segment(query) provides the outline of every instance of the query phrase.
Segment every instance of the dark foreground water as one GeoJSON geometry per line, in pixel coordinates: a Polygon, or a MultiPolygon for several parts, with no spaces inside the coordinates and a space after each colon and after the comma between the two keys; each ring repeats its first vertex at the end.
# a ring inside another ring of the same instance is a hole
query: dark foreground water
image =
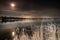
{"type": "Polygon", "coordinates": [[[0,40],[60,40],[60,20],[59,22],[60,19],[51,19],[45,18],[47,19],[42,18],[44,19],[36,19],[34,20],[30,19],[32,20],[28,19],[20,21],[10,22],[4,22],[0,23],[0,40]]]}

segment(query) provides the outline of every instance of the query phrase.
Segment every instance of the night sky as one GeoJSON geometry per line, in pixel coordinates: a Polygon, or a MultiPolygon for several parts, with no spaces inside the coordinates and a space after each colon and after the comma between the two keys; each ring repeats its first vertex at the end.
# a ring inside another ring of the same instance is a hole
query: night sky
{"type": "Polygon", "coordinates": [[[8,7],[9,5],[9,3],[14,2],[16,3],[16,8],[18,8],[18,10],[41,10],[41,8],[55,8],[59,9],[60,5],[58,1],[59,0],[0,0],[0,6],[3,7],[1,6],[5,7],[3,6],[8,7]]]}
{"type": "Polygon", "coordinates": [[[0,11],[2,10],[5,10],[6,11],[6,10],[10,10],[10,11],[7,12],[3,12],[2,13],[0,12],[0,17],[2,15],[4,16],[4,15],[7,16],[8,15],[8,16],[22,16],[22,15],[28,15],[29,16],[29,15],[32,15],[32,16],[40,16],[40,15],[43,15],[44,16],[44,15],[49,15],[49,16],[60,16],[60,5],[58,0],[0,0],[0,11]],[[10,7],[10,3],[15,3],[16,5],[15,7],[16,9],[15,8],[16,12],[15,12],[14,11],[12,12],[10,9],[12,8],[9,8],[10,7]],[[21,12],[21,11],[30,11],[30,12],[21,12]],[[36,10],[32,12],[32,10],[36,10]],[[17,11],[19,11],[18,13],[17,11]],[[13,13],[13,14],[12,14],[13,13]]]}

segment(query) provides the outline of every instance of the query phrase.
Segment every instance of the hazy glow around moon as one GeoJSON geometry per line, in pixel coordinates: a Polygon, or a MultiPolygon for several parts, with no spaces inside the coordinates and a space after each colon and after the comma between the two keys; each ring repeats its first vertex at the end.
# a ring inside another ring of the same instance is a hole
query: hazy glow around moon
{"type": "Polygon", "coordinates": [[[15,7],[15,4],[13,3],[11,3],[11,7],[15,7]]]}

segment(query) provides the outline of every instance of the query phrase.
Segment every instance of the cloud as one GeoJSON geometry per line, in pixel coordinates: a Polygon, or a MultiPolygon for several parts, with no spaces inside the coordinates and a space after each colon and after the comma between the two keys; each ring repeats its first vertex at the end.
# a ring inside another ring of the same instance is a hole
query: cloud
{"type": "Polygon", "coordinates": [[[24,16],[31,16],[35,17],[46,16],[51,16],[56,17],[60,17],[60,10],[56,9],[44,9],[40,10],[36,10],[24,11],[12,11],[8,10],[0,11],[0,16],[15,16],[19,17],[24,16]]]}

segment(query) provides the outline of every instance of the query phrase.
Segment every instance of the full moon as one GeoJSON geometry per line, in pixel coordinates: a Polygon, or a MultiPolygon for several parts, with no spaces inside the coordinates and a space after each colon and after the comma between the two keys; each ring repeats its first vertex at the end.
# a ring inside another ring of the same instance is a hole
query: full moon
{"type": "Polygon", "coordinates": [[[15,7],[15,4],[13,3],[11,3],[11,7],[15,7]]]}

